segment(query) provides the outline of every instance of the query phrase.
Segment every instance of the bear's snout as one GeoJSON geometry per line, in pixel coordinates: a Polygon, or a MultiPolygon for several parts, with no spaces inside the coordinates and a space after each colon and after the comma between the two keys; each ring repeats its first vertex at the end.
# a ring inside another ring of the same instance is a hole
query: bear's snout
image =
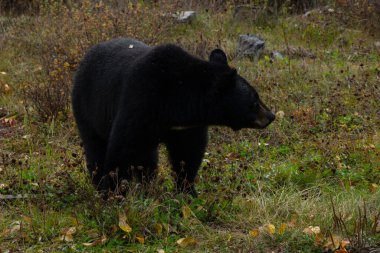
{"type": "Polygon", "coordinates": [[[257,117],[254,122],[254,128],[262,129],[266,128],[269,124],[275,120],[275,114],[272,112],[260,101],[259,106],[259,110],[257,116],[257,117]]]}

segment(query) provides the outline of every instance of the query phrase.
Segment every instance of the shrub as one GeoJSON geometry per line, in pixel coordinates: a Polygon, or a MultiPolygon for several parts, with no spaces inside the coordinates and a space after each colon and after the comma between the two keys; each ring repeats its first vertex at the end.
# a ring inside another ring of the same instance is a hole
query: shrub
{"type": "Polygon", "coordinates": [[[90,0],[86,0],[80,3],[74,3],[69,7],[62,2],[57,2],[50,4],[39,4],[40,12],[39,16],[20,19],[23,24],[19,24],[8,35],[6,41],[11,46],[20,48],[20,59],[33,58],[36,62],[38,71],[28,70],[32,73],[28,80],[23,80],[24,85],[21,94],[28,106],[34,108],[40,118],[46,120],[56,116],[60,113],[67,115],[69,106],[72,75],[84,53],[90,46],[112,38],[124,36],[140,39],[149,44],[156,44],[171,32],[172,21],[162,15],[162,8],[167,12],[175,8],[175,4],[168,4],[157,6],[150,4],[128,4],[122,7],[114,7],[101,3],[94,3],[90,0]]]}
{"type": "Polygon", "coordinates": [[[39,6],[39,1],[37,0],[27,0],[29,1],[21,0],[0,0],[0,14],[6,13],[15,14],[19,14],[29,12],[29,13],[37,11],[39,6]]]}

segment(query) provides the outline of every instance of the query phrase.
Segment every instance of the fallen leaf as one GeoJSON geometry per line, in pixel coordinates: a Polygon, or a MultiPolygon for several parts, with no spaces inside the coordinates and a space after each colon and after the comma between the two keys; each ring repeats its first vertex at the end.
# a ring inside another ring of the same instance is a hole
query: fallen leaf
{"type": "Polygon", "coordinates": [[[265,224],[263,227],[264,231],[265,231],[271,235],[273,235],[275,232],[275,226],[272,224],[265,224]]]}
{"type": "Polygon", "coordinates": [[[119,213],[119,224],[118,224],[119,226],[124,232],[129,233],[133,230],[132,229],[127,223],[126,220],[126,215],[122,213],[119,213]]]}
{"type": "Polygon", "coordinates": [[[197,243],[195,239],[191,237],[185,237],[187,238],[182,238],[176,241],[176,242],[179,246],[183,248],[188,247],[195,246],[197,243]]]}
{"type": "Polygon", "coordinates": [[[278,231],[278,232],[280,235],[284,234],[285,231],[287,227],[288,226],[284,223],[282,223],[279,228],[278,231]]]}
{"type": "Polygon", "coordinates": [[[22,218],[25,223],[31,224],[32,222],[32,221],[31,217],[23,215],[22,214],[22,218]]]}
{"type": "Polygon", "coordinates": [[[326,239],[325,238],[322,234],[318,233],[320,234],[316,234],[315,237],[315,245],[320,246],[321,246],[323,242],[325,242],[326,239]]]}
{"type": "Polygon", "coordinates": [[[157,235],[161,235],[162,233],[163,226],[159,223],[156,223],[154,226],[155,231],[157,235]]]}
{"type": "Polygon", "coordinates": [[[59,238],[61,239],[59,239],[60,241],[71,242],[73,241],[73,235],[69,234],[65,235],[61,235],[59,238]]]}
{"type": "Polygon", "coordinates": [[[162,249],[158,249],[157,252],[158,253],[164,253],[166,252],[162,249]]]}
{"type": "Polygon", "coordinates": [[[76,227],[68,227],[70,228],[66,228],[62,230],[64,234],[71,234],[71,235],[75,234],[77,230],[76,227]]]}
{"type": "Polygon", "coordinates": [[[252,235],[250,236],[256,237],[260,234],[259,229],[253,229],[249,231],[249,235],[252,235]]]}
{"type": "Polygon", "coordinates": [[[4,117],[0,119],[0,124],[4,125],[5,126],[13,126],[17,123],[16,116],[11,116],[13,117],[7,117],[9,118],[4,117]]]}
{"type": "Polygon", "coordinates": [[[371,185],[370,183],[369,190],[372,194],[373,193],[374,193],[378,190],[379,186],[379,185],[375,183],[372,183],[371,185]]]}
{"type": "Polygon", "coordinates": [[[4,91],[5,93],[9,93],[11,89],[9,85],[7,84],[5,84],[4,87],[4,91]]]}
{"type": "Polygon", "coordinates": [[[12,223],[10,227],[5,229],[0,233],[0,237],[7,236],[14,234],[16,232],[20,231],[21,227],[21,223],[20,221],[16,221],[12,223]]]}
{"type": "Polygon", "coordinates": [[[77,231],[76,227],[68,227],[70,228],[65,228],[61,230],[62,234],[59,238],[59,242],[60,241],[72,242],[73,240],[73,236],[77,231]]]}
{"type": "Polygon", "coordinates": [[[284,118],[285,113],[283,111],[279,111],[277,112],[276,113],[276,118],[280,119],[284,118]]]}
{"type": "Polygon", "coordinates": [[[350,244],[351,243],[347,240],[342,240],[339,244],[339,248],[333,252],[336,253],[346,253],[348,252],[346,248],[346,246],[350,244]]]}
{"type": "Polygon", "coordinates": [[[302,231],[305,233],[310,235],[315,234],[319,234],[320,232],[320,227],[318,226],[310,226],[306,228],[302,231]]]}
{"type": "Polygon", "coordinates": [[[324,245],[324,247],[329,249],[334,250],[340,245],[341,239],[340,237],[335,235],[332,235],[327,238],[327,242],[324,245]]]}
{"type": "Polygon", "coordinates": [[[145,238],[141,235],[136,235],[136,237],[135,237],[137,241],[141,244],[144,244],[145,240],[145,238]]]}
{"type": "Polygon", "coordinates": [[[19,221],[15,221],[17,222],[14,222],[10,229],[10,233],[12,234],[20,230],[21,228],[21,222],[19,221]]]}
{"type": "Polygon", "coordinates": [[[8,188],[9,187],[8,184],[2,183],[0,183],[0,190],[3,190],[8,188]]]}
{"type": "Polygon", "coordinates": [[[189,207],[185,205],[186,206],[182,206],[181,211],[182,209],[182,214],[184,219],[188,219],[191,215],[192,211],[191,211],[190,207],[189,207]]]}

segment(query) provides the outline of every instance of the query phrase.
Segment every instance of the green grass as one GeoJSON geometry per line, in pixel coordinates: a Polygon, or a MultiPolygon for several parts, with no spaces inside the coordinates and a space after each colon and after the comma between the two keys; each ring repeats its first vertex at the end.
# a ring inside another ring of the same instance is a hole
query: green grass
{"type": "MultiPolygon", "coordinates": [[[[364,31],[343,27],[338,18],[322,15],[309,21],[293,16],[256,24],[232,21],[230,10],[219,13],[200,11],[196,23],[188,25],[173,25],[170,33],[162,35],[158,41],[177,42],[194,54],[204,57],[217,45],[226,50],[233,66],[257,88],[263,100],[276,111],[283,111],[284,115],[265,130],[244,130],[237,132],[221,127],[211,127],[209,144],[196,186],[201,195],[194,199],[182,194],[176,195],[164,146],[160,150],[160,172],[156,181],[147,188],[131,183],[129,194],[123,198],[103,202],[94,191],[86,171],[84,157],[75,124],[70,113],[44,123],[39,119],[33,104],[22,93],[25,84],[44,74],[36,71],[40,62],[38,47],[30,51],[15,42],[3,44],[0,51],[0,68],[6,75],[0,74],[0,106],[6,113],[6,117],[17,115],[17,124],[10,126],[4,123],[0,127],[0,194],[7,195],[28,194],[22,199],[0,200],[0,252],[45,252],[156,252],[160,249],[170,252],[321,252],[331,235],[353,239],[359,230],[364,232],[364,241],[373,248],[380,239],[378,227],[371,231],[380,210],[380,191],[378,185],[380,181],[379,80],[379,50],[373,47],[374,38],[364,31]],[[255,61],[234,58],[234,51],[238,34],[254,33],[266,38],[267,51],[301,47],[311,51],[316,55],[315,59],[285,55],[285,59],[272,61],[266,56],[255,61]],[[274,224],[277,230],[273,235],[262,231],[256,238],[248,233],[266,224],[274,224]],[[302,231],[308,226],[320,226],[321,236],[326,242],[316,243],[319,239],[302,231]],[[125,214],[132,231],[126,234],[118,227],[120,213],[125,214]],[[181,247],[176,241],[191,236],[196,242],[195,246],[181,247]],[[347,231],[337,228],[333,209],[347,227],[347,231]],[[72,227],[76,230],[71,239],[61,240],[66,230],[72,227]],[[103,238],[104,242],[91,246],[83,245],[103,238]],[[279,232],[280,224],[287,224],[285,232],[279,232]],[[10,84],[11,92],[3,90],[4,84],[10,84]],[[144,237],[144,243],[139,243],[136,237],[144,237]],[[339,38],[349,41],[342,46],[339,38]],[[364,212],[367,220],[362,221],[364,212]]],[[[9,40],[22,34],[28,36],[24,28],[27,18],[19,17],[8,21],[13,25],[4,26],[4,37],[9,40]]],[[[44,42],[35,33],[26,38],[37,44],[44,42]]],[[[351,246],[361,248],[360,243],[353,240],[351,246]]]]}

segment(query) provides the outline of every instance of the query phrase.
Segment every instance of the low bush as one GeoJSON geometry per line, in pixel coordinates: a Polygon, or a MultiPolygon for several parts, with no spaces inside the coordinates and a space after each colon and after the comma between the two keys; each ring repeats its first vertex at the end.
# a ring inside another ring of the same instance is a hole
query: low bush
{"type": "Polygon", "coordinates": [[[18,20],[23,24],[17,24],[5,40],[5,43],[10,43],[14,47],[21,48],[19,57],[20,62],[26,57],[35,59],[35,66],[29,66],[26,71],[30,73],[26,80],[22,80],[23,88],[20,92],[28,106],[38,113],[39,118],[46,120],[56,116],[60,113],[65,115],[69,106],[71,84],[73,73],[84,54],[89,47],[102,41],[117,37],[131,37],[139,39],[149,44],[156,44],[171,32],[172,20],[163,15],[162,9],[170,13],[176,4],[157,5],[155,9],[149,4],[127,4],[122,7],[115,8],[102,2],[96,3],[88,0],[77,4],[71,4],[70,7],[62,2],[58,2],[51,4],[39,4],[40,12],[38,17],[30,17],[18,20]],[[33,41],[24,39],[33,37],[33,41]]]}

